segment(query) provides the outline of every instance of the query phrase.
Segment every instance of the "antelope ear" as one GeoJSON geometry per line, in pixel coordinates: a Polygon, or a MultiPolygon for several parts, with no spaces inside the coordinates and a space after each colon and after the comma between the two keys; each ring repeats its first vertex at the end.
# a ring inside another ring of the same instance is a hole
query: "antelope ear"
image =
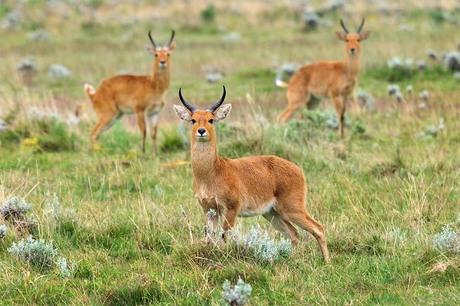
{"type": "Polygon", "coordinates": [[[345,41],[347,40],[346,37],[348,35],[343,32],[340,32],[336,31],[335,34],[336,32],[336,37],[341,40],[345,41]]]}
{"type": "Polygon", "coordinates": [[[370,36],[371,32],[372,31],[365,31],[361,33],[360,34],[360,40],[362,41],[366,39],[370,36]]]}
{"type": "Polygon", "coordinates": [[[230,112],[232,108],[231,104],[224,104],[218,109],[215,115],[215,119],[216,123],[226,118],[227,116],[230,112]]]}
{"type": "Polygon", "coordinates": [[[147,45],[146,43],[145,47],[147,52],[153,54],[155,54],[155,48],[150,45],[147,45]]]}
{"type": "Polygon", "coordinates": [[[176,45],[174,41],[170,44],[170,45],[168,49],[170,50],[168,51],[173,51],[175,47],[175,45],[176,45]]]}
{"type": "Polygon", "coordinates": [[[185,121],[190,122],[192,119],[190,112],[185,107],[178,105],[173,105],[174,109],[176,113],[180,119],[185,121]]]}

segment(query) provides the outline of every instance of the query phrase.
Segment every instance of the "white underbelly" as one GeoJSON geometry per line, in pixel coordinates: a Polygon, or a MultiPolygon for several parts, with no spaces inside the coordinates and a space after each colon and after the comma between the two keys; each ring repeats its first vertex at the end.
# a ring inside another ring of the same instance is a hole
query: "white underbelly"
{"type": "Polygon", "coordinates": [[[275,207],[276,202],[275,199],[273,199],[267,203],[261,205],[257,205],[249,203],[246,201],[243,206],[239,214],[239,216],[244,217],[249,217],[266,214],[272,211],[275,207]]]}

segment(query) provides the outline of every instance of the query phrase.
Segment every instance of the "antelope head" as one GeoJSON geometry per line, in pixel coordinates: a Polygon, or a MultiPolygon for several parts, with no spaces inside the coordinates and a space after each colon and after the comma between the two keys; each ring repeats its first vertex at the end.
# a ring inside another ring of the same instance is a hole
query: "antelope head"
{"type": "Polygon", "coordinates": [[[344,31],[345,32],[336,32],[337,38],[346,42],[346,51],[348,55],[354,56],[358,55],[360,51],[360,42],[368,38],[371,32],[367,31],[362,32],[363,24],[364,26],[365,19],[363,18],[361,23],[356,32],[357,33],[350,33],[342,20],[340,20],[341,25],[344,31]]]}
{"type": "Polygon", "coordinates": [[[185,100],[180,89],[179,90],[179,97],[183,105],[184,106],[174,105],[175,111],[179,118],[192,124],[192,143],[197,142],[210,142],[215,143],[216,139],[214,125],[226,118],[232,108],[231,104],[221,104],[225,101],[226,91],[225,86],[223,86],[223,94],[219,101],[214,104],[206,110],[199,110],[185,100]]]}
{"type": "Polygon", "coordinates": [[[164,69],[168,67],[169,63],[169,58],[170,54],[174,49],[175,48],[174,37],[175,33],[173,29],[172,32],[171,37],[168,43],[162,47],[156,43],[151,34],[150,30],[148,34],[152,45],[147,47],[147,51],[155,55],[155,67],[160,67],[158,68],[164,69]]]}

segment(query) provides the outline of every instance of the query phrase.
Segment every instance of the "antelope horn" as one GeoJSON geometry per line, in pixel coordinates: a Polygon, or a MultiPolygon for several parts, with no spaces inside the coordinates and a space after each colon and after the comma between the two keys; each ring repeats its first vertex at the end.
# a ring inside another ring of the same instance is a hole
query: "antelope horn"
{"type": "Polygon", "coordinates": [[[361,31],[365,22],[365,18],[363,18],[361,23],[358,29],[357,30],[357,34],[360,34],[361,31]]]}
{"type": "Polygon", "coordinates": [[[150,30],[148,34],[153,46],[154,46],[155,49],[158,49],[159,47],[158,45],[154,40],[151,35],[151,31],[150,30]]]}
{"type": "Polygon", "coordinates": [[[174,38],[175,32],[176,31],[172,30],[171,38],[170,39],[166,46],[169,48],[172,43],[174,38]]]}
{"type": "Polygon", "coordinates": [[[344,23],[342,19],[340,19],[340,21],[341,25],[344,30],[346,34],[349,34],[349,32],[344,23]]]}
{"type": "Polygon", "coordinates": [[[214,113],[215,110],[220,107],[223,102],[224,102],[226,95],[226,89],[224,85],[223,88],[223,92],[222,96],[219,101],[212,106],[208,109],[209,112],[214,113]]]}
{"type": "Polygon", "coordinates": [[[181,91],[181,87],[179,90],[179,97],[183,105],[193,114],[196,110],[196,108],[187,102],[183,97],[181,91]]]}

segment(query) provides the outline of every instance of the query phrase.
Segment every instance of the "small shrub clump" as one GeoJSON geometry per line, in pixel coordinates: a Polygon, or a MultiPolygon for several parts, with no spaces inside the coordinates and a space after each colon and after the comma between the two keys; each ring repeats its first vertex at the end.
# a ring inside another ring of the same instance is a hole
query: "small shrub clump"
{"type": "Polygon", "coordinates": [[[23,198],[15,197],[10,197],[12,198],[8,198],[0,208],[0,213],[3,217],[5,220],[18,219],[25,219],[25,215],[32,209],[32,205],[26,202],[23,198]]]}
{"type": "Polygon", "coordinates": [[[60,258],[57,261],[57,266],[59,270],[60,275],[65,278],[71,277],[74,273],[74,264],[70,264],[68,263],[66,258],[62,257],[58,257],[60,258]]]}
{"type": "Polygon", "coordinates": [[[0,227],[0,239],[1,239],[5,238],[7,230],[7,228],[5,224],[1,224],[0,227]]]}
{"type": "Polygon", "coordinates": [[[275,261],[280,257],[291,253],[292,249],[292,245],[290,241],[282,237],[279,242],[269,237],[268,233],[264,231],[258,226],[256,227],[251,227],[249,234],[242,234],[238,228],[235,228],[232,232],[231,238],[243,251],[245,253],[252,256],[256,261],[266,263],[271,263],[275,261]]]}
{"type": "Polygon", "coordinates": [[[44,239],[36,240],[30,235],[28,238],[20,240],[18,243],[14,243],[7,251],[13,256],[28,263],[33,266],[40,269],[47,270],[57,267],[62,277],[70,277],[73,273],[73,265],[69,265],[66,259],[62,257],[58,257],[58,250],[54,247],[52,242],[46,243],[44,239]]]}
{"type": "Polygon", "coordinates": [[[32,209],[32,205],[26,202],[23,198],[16,197],[8,198],[0,208],[0,215],[2,215],[4,219],[12,223],[17,230],[22,231],[26,231],[31,232],[36,229],[36,220],[32,217],[28,215],[32,209]]]}
{"type": "Polygon", "coordinates": [[[460,252],[460,235],[459,231],[454,230],[448,226],[444,226],[441,233],[435,234],[433,238],[433,247],[437,250],[444,253],[456,254],[460,252]]]}
{"type": "Polygon", "coordinates": [[[11,255],[25,261],[30,264],[36,267],[41,268],[50,268],[54,267],[54,260],[58,253],[57,249],[54,248],[52,242],[47,244],[43,239],[35,240],[31,235],[26,239],[21,239],[18,243],[14,243],[8,250],[11,255]]]}
{"type": "Polygon", "coordinates": [[[222,295],[222,300],[221,298],[222,305],[246,305],[249,301],[252,290],[251,284],[245,283],[240,277],[235,285],[231,285],[230,280],[225,280],[222,287],[223,288],[222,295]]]}

